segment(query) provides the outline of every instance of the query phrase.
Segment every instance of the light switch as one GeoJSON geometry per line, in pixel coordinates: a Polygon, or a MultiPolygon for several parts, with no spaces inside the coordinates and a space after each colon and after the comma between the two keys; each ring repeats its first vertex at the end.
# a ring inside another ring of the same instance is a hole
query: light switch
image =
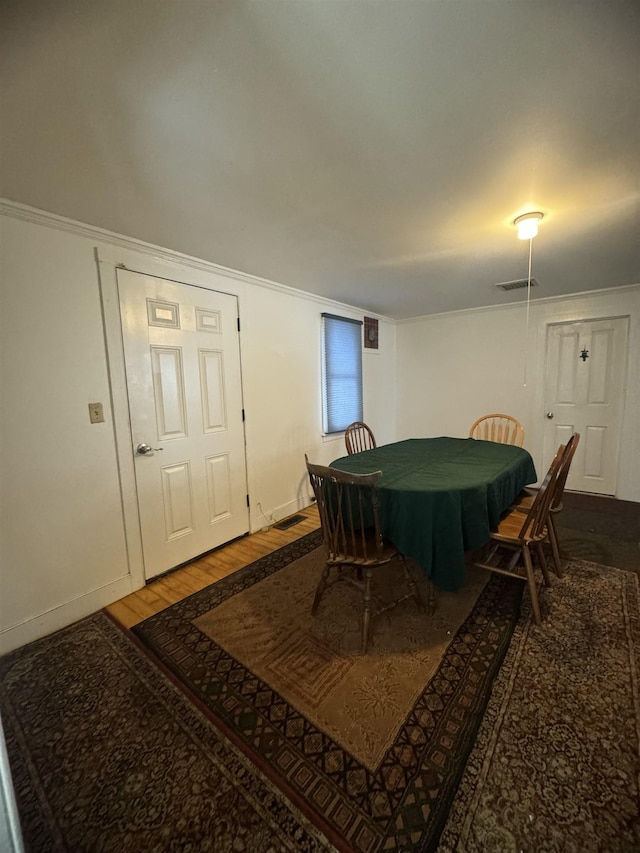
{"type": "Polygon", "coordinates": [[[98,402],[94,403],[90,403],[88,404],[90,419],[91,424],[102,423],[104,422],[103,404],[98,402]]]}

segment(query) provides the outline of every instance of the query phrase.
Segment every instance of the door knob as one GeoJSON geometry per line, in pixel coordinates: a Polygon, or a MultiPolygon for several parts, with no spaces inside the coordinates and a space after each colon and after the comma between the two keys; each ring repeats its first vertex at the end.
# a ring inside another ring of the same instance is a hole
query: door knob
{"type": "Polygon", "coordinates": [[[161,451],[164,448],[154,448],[143,442],[139,444],[136,448],[136,452],[140,455],[152,455],[155,450],[161,451]]]}
{"type": "Polygon", "coordinates": [[[554,415],[554,413],[550,411],[546,413],[546,417],[549,419],[553,419],[554,415]]]}

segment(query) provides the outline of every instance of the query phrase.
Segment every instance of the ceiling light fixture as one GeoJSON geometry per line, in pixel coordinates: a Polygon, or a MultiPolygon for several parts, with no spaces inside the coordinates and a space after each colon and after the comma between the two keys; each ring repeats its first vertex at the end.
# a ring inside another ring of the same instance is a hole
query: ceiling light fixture
{"type": "Polygon", "coordinates": [[[544,215],[542,212],[529,212],[519,216],[513,221],[518,230],[518,238],[522,240],[531,239],[538,234],[538,224],[544,215]]]}
{"type": "Polygon", "coordinates": [[[531,273],[532,265],[532,245],[533,239],[538,233],[538,225],[544,214],[538,211],[523,214],[517,217],[514,222],[518,230],[518,238],[524,240],[529,239],[529,255],[527,285],[527,298],[526,317],[525,340],[524,369],[523,386],[527,387],[527,364],[528,358],[529,324],[530,292],[532,283],[531,273]]]}

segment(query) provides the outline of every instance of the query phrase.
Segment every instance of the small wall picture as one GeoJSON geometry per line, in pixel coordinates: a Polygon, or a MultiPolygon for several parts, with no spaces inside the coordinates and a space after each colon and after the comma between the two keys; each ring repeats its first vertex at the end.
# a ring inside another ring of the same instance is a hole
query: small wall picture
{"type": "Polygon", "coordinates": [[[378,349],[378,319],[364,317],[364,347],[371,349],[378,349]]]}

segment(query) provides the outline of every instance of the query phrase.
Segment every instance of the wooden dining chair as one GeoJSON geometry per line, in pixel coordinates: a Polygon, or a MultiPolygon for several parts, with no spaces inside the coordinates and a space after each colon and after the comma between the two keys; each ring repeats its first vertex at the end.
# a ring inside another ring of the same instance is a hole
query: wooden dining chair
{"type": "MultiPolygon", "coordinates": [[[[550,506],[548,522],[548,535],[557,576],[562,577],[562,570],[557,529],[553,516],[563,510],[563,496],[571,464],[580,440],[580,434],[576,432],[571,435],[565,446],[559,472],[550,506]]],[[[536,495],[525,492],[516,499],[514,506],[519,512],[529,512],[536,495]]]]}
{"type": "Polygon", "coordinates": [[[373,433],[369,426],[363,422],[357,421],[350,424],[345,431],[345,442],[348,455],[371,449],[375,449],[377,446],[375,438],[373,433]]]}
{"type": "Polygon", "coordinates": [[[491,532],[489,542],[478,559],[474,561],[474,565],[496,573],[512,577],[523,578],[515,569],[521,557],[523,562],[536,624],[541,625],[541,615],[532,557],[535,553],[546,587],[550,584],[544,552],[542,544],[548,537],[548,522],[551,504],[565,448],[561,445],[526,515],[515,508],[510,509],[503,517],[495,530],[491,532]],[[511,559],[507,560],[504,555],[505,550],[511,553],[511,559]]]}
{"type": "Polygon", "coordinates": [[[478,418],[471,427],[468,437],[477,439],[515,445],[522,447],[524,439],[524,429],[517,419],[507,414],[493,413],[478,418]]]}
{"type": "Polygon", "coordinates": [[[327,588],[340,580],[345,580],[356,586],[362,592],[362,655],[367,652],[371,619],[412,596],[421,610],[425,607],[404,556],[390,543],[385,541],[380,528],[379,497],[377,484],[383,473],[354,474],[311,463],[305,453],[305,461],[319,511],[323,541],[327,556],[326,564],[316,590],[311,613],[316,614],[322,598],[327,588]],[[384,604],[376,600],[377,609],[372,611],[372,580],[373,572],[386,566],[394,559],[399,559],[403,567],[409,591],[404,595],[384,604]],[[332,579],[332,570],[336,570],[332,579]]]}

